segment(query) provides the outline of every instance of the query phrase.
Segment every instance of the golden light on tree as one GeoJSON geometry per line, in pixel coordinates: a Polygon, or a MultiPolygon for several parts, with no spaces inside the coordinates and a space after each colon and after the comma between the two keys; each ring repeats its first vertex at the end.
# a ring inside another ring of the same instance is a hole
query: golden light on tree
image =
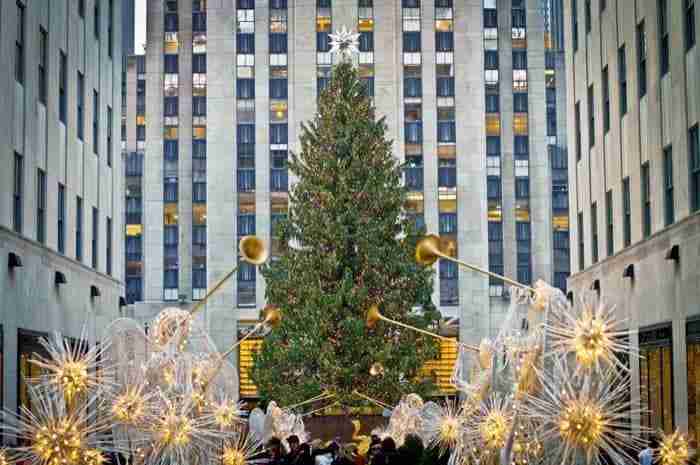
{"type": "Polygon", "coordinates": [[[657,451],[658,461],[661,465],[683,465],[687,464],[690,456],[690,452],[687,436],[677,430],[670,434],[664,434],[661,439],[659,447],[657,451]]]}

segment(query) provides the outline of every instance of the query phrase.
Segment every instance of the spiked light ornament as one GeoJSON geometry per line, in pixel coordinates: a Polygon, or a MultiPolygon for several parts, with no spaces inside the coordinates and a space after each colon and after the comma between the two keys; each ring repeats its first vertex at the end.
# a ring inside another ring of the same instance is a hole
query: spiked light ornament
{"type": "Polygon", "coordinates": [[[0,448],[0,465],[10,465],[14,463],[11,458],[7,449],[4,448],[0,448]]]}
{"type": "MultiPolygon", "coordinates": [[[[501,449],[505,447],[513,422],[513,408],[508,396],[497,394],[493,394],[485,400],[477,404],[472,411],[468,421],[465,421],[465,443],[475,445],[477,449],[476,457],[483,457],[489,459],[497,457],[501,449]]],[[[472,449],[470,454],[475,454],[472,449]]]]}
{"type": "Polygon", "coordinates": [[[690,456],[688,440],[686,436],[678,430],[671,434],[663,434],[659,447],[656,452],[658,459],[658,463],[662,465],[683,465],[687,464],[690,456]]]}
{"type": "Polygon", "coordinates": [[[346,26],[344,26],[333,34],[329,34],[331,47],[330,52],[332,55],[336,55],[342,58],[349,57],[359,53],[359,40],[360,34],[348,30],[346,26]]]}
{"type": "Polygon", "coordinates": [[[212,410],[215,422],[220,429],[225,430],[231,429],[235,426],[239,425],[242,420],[241,417],[241,411],[242,403],[239,404],[229,399],[225,399],[222,401],[214,404],[212,410]]]}
{"type": "Polygon", "coordinates": [[[262,447],[260,440],[253,435],[247,432],[240,431],[235,439],[231,440],[225,442],[221,456],[222,465],[246,465],[254,458],[259,455],[262,447]]]}
{"type": "Polygon", "coordinates": [[[143,385],[136,386],[127,386],[124,392],[116,396],[112,403],[112,413],[118,422],[126,426],[130,426],[134,427],[143,424],[147,417],[148,404],[143,385]]]}
{"type": "Polygon", "coordinates": [[[457,464],[461,463],[461,452],[463,449],[463,429],[465,425],[466,418],[463,414],[459,401],[446,399],[444,405],[441,406],[433,402],[426,403],[421,411],[420,417],[420,435],[428,448],[437,448],[442,455],[451,450],[454,451],[450,462],[457,464]],[[455,457],[456,453],[460,457],[455,457]]]}

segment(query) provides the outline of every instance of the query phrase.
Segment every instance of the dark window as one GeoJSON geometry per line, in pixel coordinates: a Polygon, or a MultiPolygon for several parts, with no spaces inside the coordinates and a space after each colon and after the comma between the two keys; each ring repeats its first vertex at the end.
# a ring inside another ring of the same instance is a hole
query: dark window
{"type": "Polygon", "coordinates": [[[93,138],[92,143],[93,147],[93,151],[95,154],[99,154],[99,110],[100,106],[99,93],[95,90],[93,90],[93,120],[92,124],[93,128],[93,138]]]}
{"type": "Polygon", "coordinates": [[[686,51],[690,50],[696,43],[695,14],[694,8],[695,4],[695,0],[685,0],[685,43],[686,51]]]}
{"type": "Polygon", "coordinates": [[[700,136],[697,123],[694,127],[689,130],[689,156],[690,178],[690,197],[691,211],[696,211],[700,210],[700,136]]]}
{"type": "Polygon", "coordinates": [[[486,148],[487,156],[500,156],[500,136],[486,136],[486,148]]]}
{"type": "Polygon", "coordinates": [[[99,228],[99,213],[97,207],[92,207],[92,243],[91,241],[92,249],[92,267],[96,269],[98,265],[98,250],[99,228]]]}
{"type": "Polygon", "coordinates": [[[501,178],[498,176],[487,176],[487,197],[490,199],[501,199],[501,178]]]}
{"type": "Polygon", "coordinates": [[[571,20],[572,24],[572,43],[574,52],[578,51],[578,17],[577,4],[577,0],[571,0],[571,12],[572,16],[571,20]]]}
{"type": "Polygon", "coordinates": [[[113,137],[113,123],[114,125],[112,109],[110,106],[107,106],[107,120],[106,124],[107,130],[107,163],[110,167],[112,163],[113,149],[112,145],[113,137]]]}
{"type": "Polygon", "coordinates": [[[630,188],[629,177],[623,179],[623,191],[622,195],[623,211],[623,241],[625,248],[631,244],[631,209],[630,188]]]}
{"type": "Polygon", "coordinates": [[[164,197],[164,201],[169,203],[178,201],[178,187],[177,178],[166,178],[164,181],[164,191],[163,193],[164,197]]]}
{"type": "Polygon", "coordinates": [[[24,68],[25,64],[24,49],[25,14],[25,9],[23,4],[19,1],[17,1],[17,28],[15,52],[15,80],[21,84],[24,84],[24,74],[25,76],[24,68]]]}
{"type": "Polygon", "coordinates": [[[179,108],[179,100],[177,96],[165,96],[164,99],[164,116],[178,116],[179,108]]]}
{"type": "Polygon", "coordinates": [[[21,234],[23,223],[23,191],[24,171],[23,156],[16,152],[14,154],[14,179],[13,202],[13,230],[21,234]]]}
{"type": "Polygon", "coordinates": [[[583,213],[579,211],[578,215],[578,236],[577,240],[578,244],[578,257],[579,271],[583,270],[585,266],[585,258],[584,254],[585,250],[584,241],[584,234],[583,213]]]}
{"type": "Polygon", "coordinates": [[[422,82],[420,77],[404,77],[404,98],[416,98],[422,96],[422,82]]]}
{"type": "Polygon", "coordinates": [[[250,33],[238,33],[236,42],[237,44],[237,54],[255,54],[255,38],[254,34],[250,33]]]}
{"type": "Polygon", "coordinates": [[[66,125],[67,107],[67,58],[66,54],[62,51],[60,51],[59,76],[59,120],[66,125]]]}
{"type": "Polygon", "coordinates": [[[618,77],[620,97],[620,115],[623,116],[627,113],[627,81],[626,58],[626,49],[624,45],[618,49],[618,77]]]}
{"type": "Polygon", "coordinates": [[[606,134],[610,129],[610,101],[609,82],[609,78],[608,67],[604,66],[602,73],[602,81],[603,103],[603,114],[604,130],[606,134]]]}
{"type": "Polygon", "coordinates": [[[46,175],[44,171],[38,168],[37,173],[37,214],[36,218],[37,224],[37,241],[43,244],[46,240],[46,201],[47,203],[46,194],[46,175]]]}
{"type": "Polygon", "coordinates": [[[666,226],[670,225],[675,221],[674,204],[673,164],[673,159],[672,146],[667,146],[663,152],[664,174],[664,183],[665,223],[666,226]]]}
{"type": "Polygon", "coordinates": [[[526,26],[526,19],[525,10],[521,8],[516,8],[514,4],[512,11],[512,28],[517,28],[524,29],[526,26]]]}
{"type": "Polygon", "coordinates": [[[47,31],[40,27],[39,61],[38,70],[38,97],[40,102],[46,104],[47,94],[47,64],[48,35],[47,31]]]}
{"type": "Polygon", "coordinates": [[[451,188],[456,187],[456,159],[447,159],[445,160],[440,160],[438,170],[438,186],[441,187],[451,188]]]}
{"type": "Polygon", "coordinates": [[[84,76],[79,70],[77,73],[77,99],[76,97],[77,105],[77,136],[79,140],[83,141],[84,121],[84,76]]]}
{"type": "Polygon", "coordinates": [[[207,148],[206,139],[201,139],[192,141],[193,155],[192,154],[193,159],[205,159],[206,157],[207,148]]]}
{"type": "Polygon", "coordinates": [[[586,32],[590,34],[592,26],[591,23],[591,1],[589,0],[585,0],[585,22],[586,32]]]}
{"type": "Polygon", "coordinates": [[[498,24],[498,15],[496,9],[484,9],[484,28],[497,28],[498,24]]]}
{"type": "Polygon", "coordinates": [[[205,32],[207,29],[207,16],[205,11],[200,11],[198,12],[193,12],[192,19],[192,28],[194,32],[205,32]]]}
{"type": "Polygon", "coordinates": [[[179,72],[179,55],[173,54],[165,54],[164,57],[164,72],[170,74],[175,74],[179,72]]]}
{"type": "Polygon", "coordinates": [[[669,42],[668,20],[668,16],[667,0],[658,0],[659,29],[659,33],[660,73],[662,77],[668,72],[669,68],[670,55],[669,42]]]}
{"type": "Polygon", "coordinates": [[[85,0],[78,0],[78,13],[81,18],[84,17],[85,5],[85,0]]]}
{"type": "Polygon", "coordinates": [[[113,55],[113,0],[108,0],[108,55],[111,59],[113,55]]]}
{"type": "Polygon", "coordinates": [[[452,51],[454,48],[454,43],[453,39],[454,37],[452,31],[436,31],[435,35],[436,43],[436,52],[443,52],[452,51]]]}
{"type": "Polygon", "coordinates": [[[270,99],[288,99],[288,79],[269,79],[270,91],[270,99]]]}
{"type": "Polygon", "coordinates": [[[648,237],[651,233],[652,222],[651,213],[650,179],[649,166],[649,162],[645,162],[641,167],[641,194],[643,218],[643,233],[644,237],[648,237]]]}
{"type": "Polygon", "coordinates": [[[59,253],[65,253],[65,229],[66,225],[65,220],[66,207],[65,200],[65,186],[59,182],[58,187],[58,201],[57,224],[57,248],[59,253]]]}
{"type": "Polygon", "coordinates": [[[606,249],[608,257],[614,255],[614,226],[613,203],[613,191],[609,189],[606,193],[606,242],[607,246],[606,249]]]}
{"type": "Polygon", "coordinates": [[[647,56],[647,42],[645,30],[645,24],[643,20],[642,22],[638,24],[636,33],[637,41],[638,74],[639,96],[641,98],[645,96],[647,91],[647,68],[646,64],[647,56]]]}
{"type": "Polygon", "coordinates": [[[580,102],[576,102],[575,107],[575,140],[576,160],[580,162],[582,154],[581,139],[581,121],[580,102]]]}
{"type": "Polygon", "coordinates": [[[457,234],[457,213],[439,213],[439,234],[457,234]]]}
{"type": "Polygon", "coordinates": [[[594,202],[591,206],[591,241],[592,263],[598,263],[598,235],[597,212],[597,203],[594,202]]]}
{"type": "Polygon", "coordinates": [[[589,122],[588,126],[589,146],[589,151],[595,144],[595,119],[594,96],[594,88],[592,84],[588,89],[588,114],[589,122]]]}
{"type": "Polygon", "coordinates": [[[486,113],[495,113],[499,112],[499,94],[486,94],[486,113]]]}
{"type": "Polygon", "coordinates": [[[107,217],[106,220],[106,241],[105,239],[106,245],[106,273],[110,275],[112,274],[112,222],[111,218],[107,217]]]}
{"type": "Polygon", "coordinates": [[[601,12],[605,10],[607,6],[607,4],[606,0],[599,0],[599,7],[601,12]]]}
{"type": "Polygon", "coordinates": [[[497,50],[486,50],[484,57],[485,61],[484,62],[484,66],[486,70],[497,70],[499,65],[499,58],[497,50]]]}
{"type": "Polygon", "coordinates": [[[75,231],[76,249],[76,260],[82,261],[83,257],[83,203],[82,198],[78,196],[76,199],[76,227],[75,231]]]}
{"type": "Polygon", "coordinates": [[[101,23],[100,25],[101,20],[100,9],[101,11],[100,4],[100,0],[94,0],[94,33],[95,37],[99,40],[100,35],[101,23]]]}
{"type": "Polygon", "coordinates": [[[206,101],[207,101],[205,96],[192,96],[192,107],[193,116],[206,116],[207,112],[206,101]]]}
{"type": "Polygon", "coordinates": [[[174,32],[178,31],[178,13],[166,13],[164,16],[164,24],[165,32],[174,32]]]}
{"type": "Polygon", "coordinates": [[[359,42],[359,50],[362,52],[369,52],[374,50],[374,37],[372,31],[364,31],[360,33],[359,42]]]}
{"type": "Polygon", "coordinates": [[[192,66],[193,67],[192,72],[195,73],[207,73],[207,66],[206,54],[194,54],[192,57],[193,61],[192,66]]]}
{"type": "Polygon", "coordinates": [[[514,154],[516,158],[520,159],[524,159],[528,158],[529,154],[529,141],[528,136],[517,135],[519,136],[514,136],[514,154]]]}
{"type": "Polygon", "coordinates": [[[528,93],[517,93],[513,95],[514,99],[514,112],[524,113],[528,111],[528,93]]]}
{"type": "Polygon", "coordinates": [[[513,69],[520,70],[527,70],[527,50],[514,50],[512,54],[513,65],[513,69]]]}
{"type": "Polygon", "coordinates": [[[284,124],[270,124],[270,144],[288,144],[288,126],[285,122],[284,124]]]}
{"type": "Polygon", "coordinates": [[[437,97],[453,97],[455,94],[455,85],[453,77],[437,77],[437,97]]]}
{"type": "Polygon", "coordinates": [[[269,52],[272,54],[287,54],[287,33],[269,33],[269,52]]]}
{"type": "Polygon", "coordinates": [[[529,196],[529,178],[525,177],[516,177],[515,182],[515,193],[516,199],[527,199],[529,196]]]}
{"type": "Polygon", "coordinates": [[[421,49],[421,35],[420,31],[410,31],[403,33],[403,50],[408,53],[419,52],[421,49]]]}
{"type": "Polygon", "coordinates": [[[255,79],[237,79],[237,99],[255,99],[255,79]]]}

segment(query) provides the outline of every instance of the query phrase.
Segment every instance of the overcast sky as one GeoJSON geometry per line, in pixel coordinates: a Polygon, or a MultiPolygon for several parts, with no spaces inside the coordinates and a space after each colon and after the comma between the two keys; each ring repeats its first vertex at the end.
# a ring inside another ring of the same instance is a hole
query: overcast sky
{"type": "Polygon", "coordinates": [[[136,54],[144,54],[144,45],[146,41],[146,0],[135,0],[135,33],[134,50],[136,54]]]}

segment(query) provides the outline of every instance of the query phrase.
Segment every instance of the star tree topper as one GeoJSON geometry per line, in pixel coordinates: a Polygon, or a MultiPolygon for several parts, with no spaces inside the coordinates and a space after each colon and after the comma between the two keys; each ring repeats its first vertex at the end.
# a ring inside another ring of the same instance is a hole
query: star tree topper
{"type": "Polygon", "coordinates": [[[355,54],[359,53],[359,38],[360,34],[349,31],[345,25],[341,29],[334,34],[329,34],[331,47],[330,54],[339,55],[342,57],[349,57],[355,54]]]}

